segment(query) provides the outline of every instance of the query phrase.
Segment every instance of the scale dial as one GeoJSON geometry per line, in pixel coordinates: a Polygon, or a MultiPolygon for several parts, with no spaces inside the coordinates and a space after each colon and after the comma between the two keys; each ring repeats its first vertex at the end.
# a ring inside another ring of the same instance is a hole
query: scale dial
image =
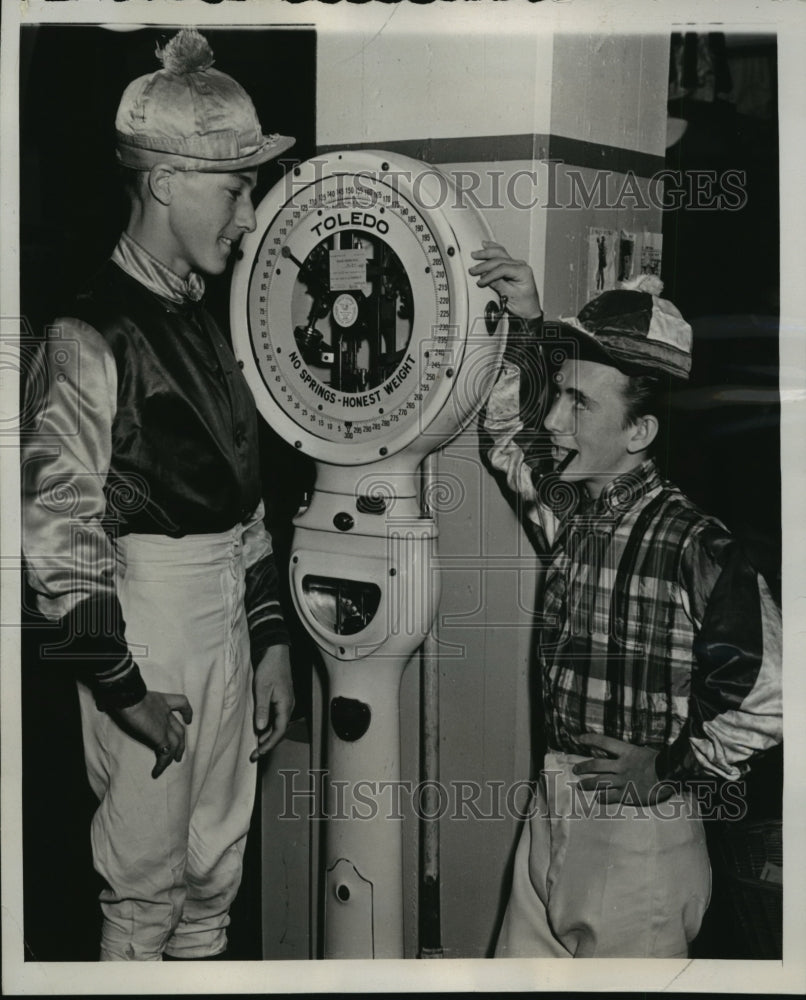
{"type": "Polygon", "coordinates": [[[257,210],[257,229],[245,239],[233,279],[232,324],[235,349],[263,416],[286,440],[323,462],[350,465],[377,462],[413,444],[435,420],[453,391],[465,353],[469,311],[467,268],[474,262],[466,255],[491,233],[476,211],[461,209],[462,239],[449,217],[454,191],[449,179],[430,165],[380,152],[343,152],[302,163],[268,194],[257,210]]]}

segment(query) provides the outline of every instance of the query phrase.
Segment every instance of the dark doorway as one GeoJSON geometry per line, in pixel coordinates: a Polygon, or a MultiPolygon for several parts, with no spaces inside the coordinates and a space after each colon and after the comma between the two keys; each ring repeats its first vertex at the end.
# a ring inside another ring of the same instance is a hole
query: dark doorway
{"type": "MultiPolygon", "coordinates": [[[[779,190],[777,52],[775,36],[673,35],[671,50],[669,115],[686,130],[668,150],[666,167],[682,191],[680,207],[664,212],[663,276],[667,293],[693,326],[695,349],[691,383],[675,397],[669,461],[670,477],[707,510],[717,515],[746,546],[776,597],[780,598],[781,516],[779,361],[779,190]]],[[[781,955],[781,823],[783,784],[783,754],[780,746],[762,756],[746,778],[744,818],[706,823],[713,873],[712,902],[694,949],[696,957],[775,959],[781,955]]]]}

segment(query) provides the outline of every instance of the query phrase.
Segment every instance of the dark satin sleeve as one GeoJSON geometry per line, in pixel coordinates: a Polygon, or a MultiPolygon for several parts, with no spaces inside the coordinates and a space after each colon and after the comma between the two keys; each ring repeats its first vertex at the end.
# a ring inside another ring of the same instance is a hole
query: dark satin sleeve
{"type": "Polygon", "coordinates": [[[711,526],[703,529],[685,549],[681,567],[681,586],[688,597],[691,617],[698,630],[695,646],[696,665],[692,676],[688,720],[675,742],[660,753],[655,765],[659,777],[676,780],[704,776],[735,780],[747,771],[754,756],[782,741],[782,658],[781,615],[768,586],[743,545],[719,527],[711,526]]]}
{"type": "Polygon", "coordinates": [[[246,596],[245,603],[249,627],[252,661],[254,665],[258,664],[269,647],[290,642],[279,598],[279,585],[277,568],[273,554],[268,554],[247,570],[246,579],[246,596]]]}
{"type": "Polygon", "coordinates": [[[245,604],[250,637],[250,649],[253,666],[258,664],[269,647],[280,644],[290,644],[280,599],[278,571],[272,548],[271,537],[263,521],[264,507],[262,501],[250,518],[244,535],[246,559],[246,581],[245,604]]]}

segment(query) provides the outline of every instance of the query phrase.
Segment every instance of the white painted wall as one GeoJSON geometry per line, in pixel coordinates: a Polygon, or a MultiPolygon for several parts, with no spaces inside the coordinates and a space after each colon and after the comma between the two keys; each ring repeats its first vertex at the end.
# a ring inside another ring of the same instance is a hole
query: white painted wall
{"type": "Polygon", "coordinates": [[[317,140],[320,145],[430,137],[493,136],[550,130],[552,40],[550,34],[413,33],[386,32],[372,33],[322,34],[318,41],[317,140]]]}
{"type": "MultiPolygon", "coordinates": [[[[554,47],[551,116],[551,134],[661,157],[665,151],[669,38],[659,35],[600,36],[567,34],[556,36],[554,47]]],[[[544,214],[545,247],[550,248],[542,273],[543,304],[548,316],[575,315],[588,299],[588,232],[591,227],[640,233],[661,231],[660,210],[636,208],[630,198],[618,199],[626,176],[618,174],[606,178],[607,198],[615,207],[597,206],[547,210],[544,214]]],[[[581,169],[570,164],[560,164],[554,175],[560,203],[565,204],[572,186],[566,174],[573,169],[587,190],[593,190],[597,172],[591,167],[581,169]]],[[[645,180],[639,183],[644,201],[649,202],[645,180]]]]}
{"type": "Polygon", "coordinates": [[[552,90],[550,125],[552,134],[659,155],[665,152],[666,121],[665,110],[669,60],[669,38],[665,35],[616,35],[565,34],[556,36],[553,49],[554,79],[552,90]]]}

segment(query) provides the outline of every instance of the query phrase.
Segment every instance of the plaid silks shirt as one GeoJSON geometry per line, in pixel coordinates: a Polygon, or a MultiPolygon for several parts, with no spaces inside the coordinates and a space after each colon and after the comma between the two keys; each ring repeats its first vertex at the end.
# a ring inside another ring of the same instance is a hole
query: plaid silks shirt
{"type": "Polygon", "coordinates": [[[531,414],[536,413],[532,392],[521,391],[521,366],[529,362],[528,352],[509,351],[487,404],[484,427],[492,439],[489,460],[520,498],[522,510],[546,569],[542,598],[536,613],[536,632],[541,670],[546,739],[550,749],[591,755],[575,738],[587,731],[658,749],[656,768],[660,777],[681,778],[712,775],[735,780],[745,771],[753,755],[781,742],[781,619],[765,581],[740,545],[719,522],[699,511],[677,488],[662,480],[652,459],[608,484],[596,500],[579,501],[559,514],[544,507],[536,493],[530,473],[539,460],[539,425],[525,426],[525,396],[531,400],[531,414]]]}
{"type": "Polygon", "coordinates": [[[551,550],[537,627],[548,743],[552,748],[575,753],[588,752],[574,739],[583,732],[594,732],[659,750],[679,736],[688,715],[688,699],[694,660],[695,627],[682,597],[680,583],[683,551],[701,531],[712,523],[692,507],[680,492],[662,483],[653,462],[648,461],[632,472],[611,481],[598,498],[563,520],[551,550]]]}

